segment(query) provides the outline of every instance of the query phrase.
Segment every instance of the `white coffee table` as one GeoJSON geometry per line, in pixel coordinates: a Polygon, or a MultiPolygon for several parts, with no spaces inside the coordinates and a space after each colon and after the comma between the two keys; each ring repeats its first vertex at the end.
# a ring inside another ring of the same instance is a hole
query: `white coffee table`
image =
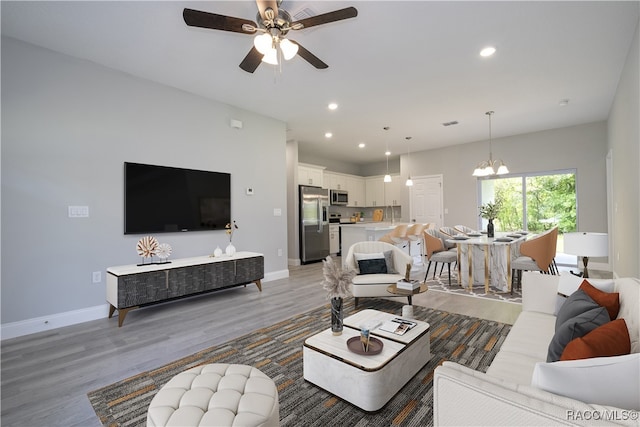
{"type": "Polygon", "coordinates": [[[399,316],[374,310],[366,309],[344,319],[344,329],[342,335],[334,336],[329,328],[305,340],[303,348],[303,373],[304,379],[357,406],[366,411],[376,411],[383,407],[430,359],[430,327],[428,323],[414,320],[418,325],[403,335],[398,335],[376,329],[372,330],[371,334],[382,341],[384,345],[381,353],[374,355],[359,355],[347,349],[347,339],[360,335],[360,327],[363,323],[387,321],[399,316]]]}

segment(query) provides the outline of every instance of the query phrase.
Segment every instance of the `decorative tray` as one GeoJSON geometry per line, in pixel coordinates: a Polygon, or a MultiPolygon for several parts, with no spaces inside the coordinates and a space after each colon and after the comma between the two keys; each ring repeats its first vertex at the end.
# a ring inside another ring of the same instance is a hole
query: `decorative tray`
{"type": "Polygon", "coordinates": [[[378,354],[382,351],[383,347],[383,342],[375,337],[370,337],[368,352],[364,352],[361,341],[360,336],[356,336],[348,339],[347,344],[348,349],[353,352],[360,355],[374,355],[378,354]]]}
{"type": "Polygon", "coordinates": [[[522,237],[522,235],[517,233],[513,233],[515,234],[508,234],[507,237],[514,238],[518,238],[522,237]]]}
{"type": "Polygon", "coordinates": [[[453,239],[456,240],[466,240],[470,238],[466,236],[465,236],[454,236],[453,239]]]}
{"type": "Polygon", "coordinates": [[[468,233],[467,235],[470,237],[478,237],[482,236],[482,233],[468,233]]]}

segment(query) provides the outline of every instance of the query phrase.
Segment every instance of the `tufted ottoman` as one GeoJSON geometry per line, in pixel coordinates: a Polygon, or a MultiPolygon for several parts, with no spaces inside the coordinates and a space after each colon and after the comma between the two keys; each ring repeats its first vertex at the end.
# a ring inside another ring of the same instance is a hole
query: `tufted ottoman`
{"type": "Polygon", "coordinates": [[[152,400],[147,413],[147,426],[279,426],[279,407],[277,390],[274,382],[258,369],[250,366],[237,364],[207,364],[187,370],[177,375],[164,385],[152,400]]]}

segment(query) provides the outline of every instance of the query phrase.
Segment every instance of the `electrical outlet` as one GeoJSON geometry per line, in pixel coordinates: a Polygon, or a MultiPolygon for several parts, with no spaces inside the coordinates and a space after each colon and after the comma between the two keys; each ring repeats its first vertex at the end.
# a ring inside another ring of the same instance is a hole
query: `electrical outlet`
{"type": "Polygon", "coordinates": [[[283,250],[279,248],[277,251],[277,253],[279,257],[283,255],[283,250]]]}
{"type": "Polygon", "coordinates": [[[92,273],[92,280],[94,284],[97,283],[101,283],[101,272],[99,271],[97,271],[92,273]]]}

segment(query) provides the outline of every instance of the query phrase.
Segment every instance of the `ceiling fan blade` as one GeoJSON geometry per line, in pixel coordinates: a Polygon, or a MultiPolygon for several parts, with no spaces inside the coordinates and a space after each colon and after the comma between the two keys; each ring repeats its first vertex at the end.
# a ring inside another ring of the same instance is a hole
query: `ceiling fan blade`
{"type": "Polygon", "coordinates": [[[261,17],[264,21],[270,18],[264,14],[267,8],[271,8],[274,15],[269,19],[272,19],[278,16],[278,1],[274,0],[255,0],[261,17]]]}
{"type": "Polygon", "coordinates": [[[240,33],[251,34],[256,32],[243,29],[243,25],[247,24],[256,29],[257,25],[255,22],[249,20],[222,15],[185,8],[183,12],[183,17],[186,24],[191,26],[240,33]]]}
{"type": "Polygon", "coordinates": [[[307,28],[328,23],[337,21],[356,17],[358,13],[356,8],[352,7],[342,9],[315,16],[291,23],[291,27],[294,29],[298,29],[307,28]]]}
{"type": "Polygon", "coordinates": [[[260,64],[263,56],[254,46],[252,48],[243,60],[239,65],[240,68],[247,72],[252,73],[255,71],[260,64]]]}
{"type": "Polygon", "coordinates": [[[297,54],[316,68],[319,69],[325,69],[329,66],[321,60],[302,46],[298,42],[288,39],[293,43],[294,43],[298,46],[298,50],[297,54]]]}

